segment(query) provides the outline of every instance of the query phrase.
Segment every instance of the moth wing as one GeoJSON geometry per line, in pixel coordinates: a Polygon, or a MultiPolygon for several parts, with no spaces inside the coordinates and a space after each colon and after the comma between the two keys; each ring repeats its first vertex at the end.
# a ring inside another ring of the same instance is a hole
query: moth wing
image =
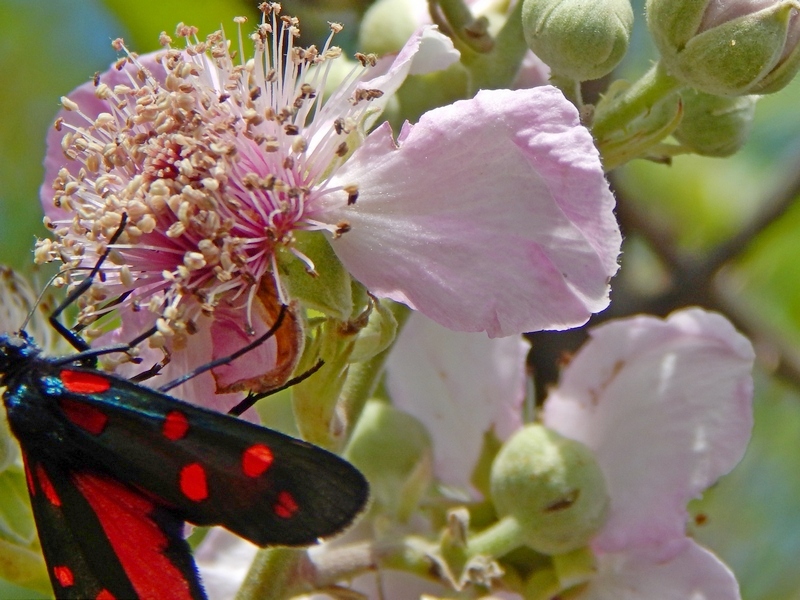
{"type": "Polygon", "coordinates": [[[198,600],[206,598],[198,577],[196,567],[182,533],[183,523],[143,494],[107,476],[89,471],[74,471],[62,465],[49,463],[26,456],[26,471],[34,515],[46,563],[56,597],[71,599],[95,598],[101,600],[132,598],[168,598],[198,600]]]}
{"type": "MultiPolygon", "coordinates": [[[[106,391],[89,393],[64,392],[58,401],[67,419],[78,431],[70,434],[80,445],[87,458],[119,478],[147,491],[181,518],[198,525],[221,525],[259,545],[307,545],[340,531],[363,509],[368,497],[368,483],[357,469],[335,454],[278,432],[223,414],[201,408],[120,378],[108,376],[111,386],[106,391]]],[[[96,379],[96,371],[87,374],[96,379]]]]}

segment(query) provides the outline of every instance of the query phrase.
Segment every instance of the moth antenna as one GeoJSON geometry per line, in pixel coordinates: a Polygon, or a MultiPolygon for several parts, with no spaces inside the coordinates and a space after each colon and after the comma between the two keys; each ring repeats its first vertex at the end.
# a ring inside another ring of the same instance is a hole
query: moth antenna
{"type": "Polygon", "coordinates": [[[51,276],[38,295],[27,314],[18,331],[20,332],[24,332],[36,311],[41,305],[46,294],[49,290],[55,280],[59,277],[68,272],[76,269],[76,267],[64,267],[58,271],[58,272],[51,276]]]}

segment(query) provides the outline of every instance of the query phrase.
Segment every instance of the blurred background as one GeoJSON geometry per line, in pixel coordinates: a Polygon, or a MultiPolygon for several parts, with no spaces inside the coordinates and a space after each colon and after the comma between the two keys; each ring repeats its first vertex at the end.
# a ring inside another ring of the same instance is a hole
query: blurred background
{"type": "MultiPolygon", "coordinates": [[[[607,315],[622,315],[645,310],[662,313],[695,303],[724,312],[753,340],[759,353],[754,437],[744,461],[690,508],[694,518],[690,528],[696,538],[719,554],[734,569],[746,600],[800,600],[800,328],[800,165],[800,80],[784,90],[760,100],[751,137],[743,150],[730,159],[676,157],[670,166],[637,160],[610,175],[620,201],[619,216],[626,237],[621,273],[613,284],[615,301],[607,315]]],[[[42,183],[45,136],[59,107],[59,98],[104,69],[118,57],[110,42],[121,36],[132,50],[142,53],[156,49],[160,31],[173,32],[178,21],[199,26],[201,36],[224,26],[233,31],[232,17],[244,14],[257,21],[256,2],[241,0],[105,0],[0,0],[0,262],[30,272],[34,239],[45,234],[37,191],[42,183]]],[[[369,0],[284,0],[284,12],[302,17],[302,44],[321,43],[327,35],[327,21],[343,22],[347,28],[336,40],[350,54],[357,49],[358,21],[369,0]]],[[[541,391],[553,376],[558,354],[573,348],[581,336],[549,334],[533,336],[537,350],[531,358],[541,391]]],[[[617,75],[631,79],[641,76],[655,56],[645,26],[642,1],[634,1],[637,24],[630,52],[617,75]]],[[[31,592],[0,583],[0,598],[29,598],[31,592]]]]}

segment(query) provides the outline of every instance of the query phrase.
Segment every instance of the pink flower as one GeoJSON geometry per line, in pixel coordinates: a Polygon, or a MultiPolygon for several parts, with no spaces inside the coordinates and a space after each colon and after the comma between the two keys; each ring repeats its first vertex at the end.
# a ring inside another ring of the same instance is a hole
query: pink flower
{"type": "MultiPolygon", "coordinates": [[[[139,58],[132,55],[67,97],[49,140],[42,200],[56,241],[43,240],[36,251],[39,261],[59,259],[89,267],[125,213],[130,221],[105,274],[106,299],[125,292],[124,305],[150,311],[168,347],[180,348],[198,327],[214,327],[214,357],[266,330],[274,320],[277,304],[291,302],[282,284],[278,252],[294,253],[314,273],[315,265],[294,246],[296,231],[324,232],[344,266],[374,294],[402,301],[448,327],[499,336],[542,328],[565,328],[579,324],[608,304],[608,280],[616,271],[620,240],[610,193],[590,133],[579,124],[577,112],[555,88],[480,92],[476,98],[428,112],[417,125],[405,125],[396,142],[387,123],[363,137],[406,74],[444,65],[453,60],[448,40],[429,28],[414,36],[397,57],[370,70],[370,56],[323,101],[320,94],[331,63],[341,53],[328,41],[322,49],[294,47],[297,20],[277,16],[277,5],[265,5],[265,21],[252,36],[256,47],[254,60],[236,62],[221,32],[194,44],[195,29],[181,26],[178,34],[187,38],[186,50],[172,49],[164,35],[166,50],[139,58]]],[[[217,387],[224,391],[271,386],[263,364],[290,371],[277,357],[286,343],[278,337],[250,356],[248,372],[240,360],[229,367],[224,382],[216,369],[217,387]]],[[[293,327],[284,337],[298,340],[293,327]]]]}
{"type": "Polygon", "coordinates": [[[752,429],[752,370],[754,354],[751,344],[722,316],[695,308],[674,313],[665,320],[643,316],[611,323],[593,330],[592,337],[565,370],[560,385],[548,396],[543,413],[543,423],[561,434],[584,443],[593,450],[606,479],[610,501],[609,520],[591,543],[598,560],[598,574],[590,580],[582,598],[685,598],[732,599],[740,597],[734,576],[720,560],[686,536],[687,504],[735,466],[744,454],[752,429]]]}
{"type": "MultiPolygon", "coordinates": [[[[154,385],[230,353],[264,333],[275,321],[280,303],[289,303],[278,275],[277,249],[287,248],[314,269],[312,261],[293,248],[295,230],[323,230],[335,235],[346,226],[338,221],[321,222],[326,196],[340,194],[345,203],[357,194],[354,187],[333,182],[332,175],[382,107],[410,70],[438,68],[455,59],[448,54],[449,40],[431,28],[418,33],[396,58],[368,67],[374,60],[367,56],[323,105],[316,90],[324,88],[329,66],[341,53],[328,41],[323,49],[294,47],[297,21],[278,17],[278,5],[265,6],[265,21],[253,36],[256,49],[254,60],[236,64],[220,31],[201,43],[191,43],[195,29],[181,25],[177,31],[188,39],[186,51],[170,49],[168,37],[161,38],[168,49],[141,57],[130,55],[94,81],[78,88],[67,98],[48,139],[45,183],[40,190],[47,220],[57,239],[39,242],[38,261],[59,259],[91,268],[125,213],[129,225],[104,270],[104,287],[98,286],[83,313],[88,318],[101,311],[104,300],[124,294],[123,330],[115,332],[116,341],[132,339],[155,323],[158,329],[149,345],[165,348],[170,361],[154,385]],[[173,352],[186,347],[191,333],[191,352],[173,352]]],[[[239,361],[214,369],[214,383],[205,374],[174,392],[190,399],[208,397],[209,387],[220,392],[268,389],[285,381],[302,351],[302,333],[294,309],[289,310],[277,335],[239,361]]],[[[161,359],[156,354],[146,357],[148,365],[161,359]]]]}
{"type": "MultiPolygon", "coordinates": [[[[606,481],[611,503],[607,523],[591,542],[598,568],[578,597],[595,600],[682,599],[696,597],[724,600],[739,598],[738,586],[732,573],[718,558],[686,536],[687,504],[737,464],[746,449],[752,423],[752,346],[723,316],[691,308],[675,313],[665,320],[644,316],[611,322],[593,330],[591,338],[565,369],[560,385],[549,394],[541,418],[545,425],[592,448],[606,481]]],[[[488,340],[479,335],[449,332],[418,318],[403,331],[387,367],[389,389],[395,403],[427,424],[434,442],[437,476],[446,483],[463,485],[470,480],[485,429],[494,427],[503,439],[510,436],[509,425],[519,427],[520,379],[525,353],[498,346],[511,340],[488,340]],[[495,403],[485,403],[487,394],[495,403]]]]}

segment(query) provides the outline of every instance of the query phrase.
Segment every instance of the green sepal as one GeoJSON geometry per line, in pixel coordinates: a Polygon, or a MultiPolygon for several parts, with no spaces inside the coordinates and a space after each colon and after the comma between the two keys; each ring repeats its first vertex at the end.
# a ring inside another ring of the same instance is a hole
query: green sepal
{"type": "Polygon", "coordinates": [[[318,311],[329,317],[343,321],[349,318],[353,310],[350,276],[336,255],[324,234],[319,232],[298,231],[294,233],[295,240],[291,247],[312,260],[314,271],[310,273],[307,264],[286,247],[279,247],[276,254],[281,282],[292,299],[300,301],[305,307],[318,311]]]}
{"type": "Polygon", "coordinates": [[[376,299],[373,303],[367,324],[359,333],[352,350],[350,357],[350,362],[362,362],[372,358],[389,347],[395,339],[398,327],[397,321],[387,304],[376,299]]]}

